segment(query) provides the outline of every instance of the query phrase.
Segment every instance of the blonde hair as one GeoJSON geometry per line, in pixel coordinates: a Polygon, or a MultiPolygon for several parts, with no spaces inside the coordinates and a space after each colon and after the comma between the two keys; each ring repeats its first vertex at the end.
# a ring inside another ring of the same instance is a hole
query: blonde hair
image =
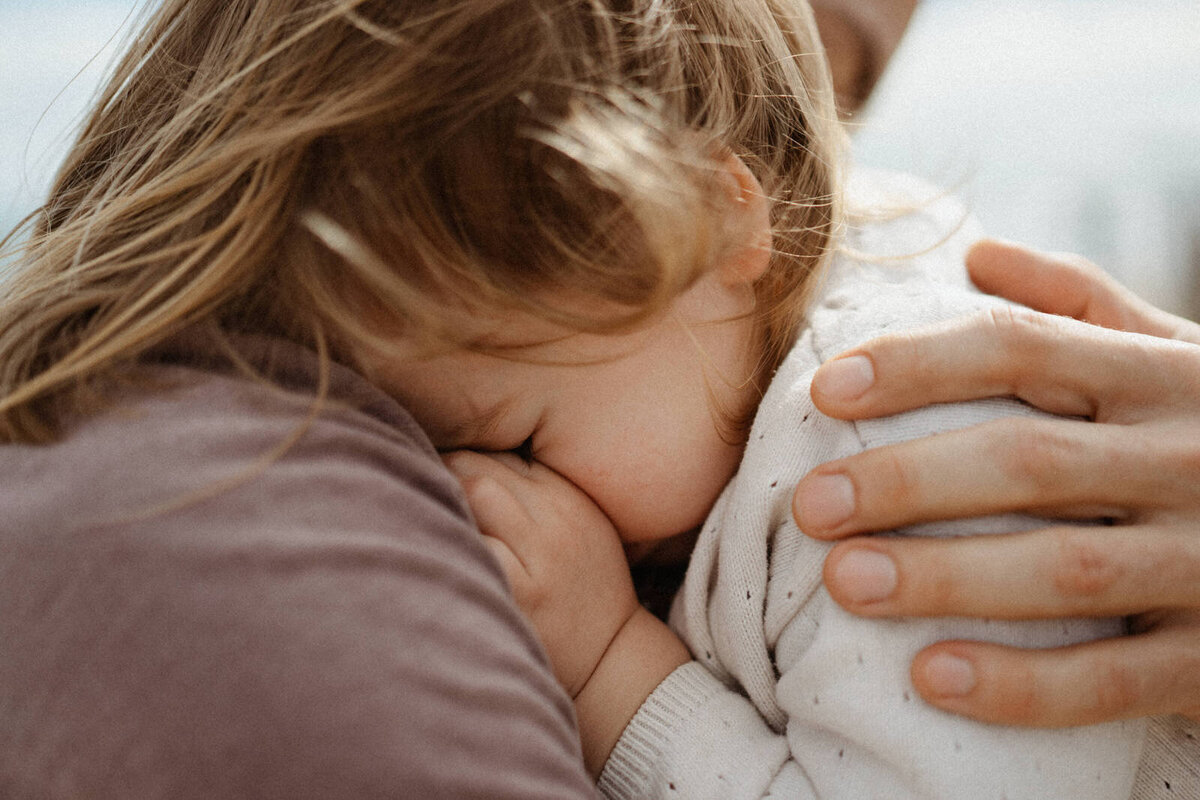
{"type": "Polygon", "coordinates": [[[769,361],[780,359],[799,321],[810,276],[824,261],[841,216],[837,190],[841,139],[825,60],[807,3],[787,0],[163,0],[118,64],[32,225],[0,308],[0,441],[47,441],[59,434],[65,417],[85,411],[94,390],[176,333],[202,323],[221,330],[281,335],[347,360],[363,345],[382,349],[397,331],[443,341],[456,336],[448,311],[520,309],[580,330],[613,331],[654,314],[710,267],[722,248],[721,157],[731,151],[749,164],[771,201],[775,247],[770,268],[755,290],[769,361]],[[599,298],[604,314],[553,300],[565,295],[599,298]]]}

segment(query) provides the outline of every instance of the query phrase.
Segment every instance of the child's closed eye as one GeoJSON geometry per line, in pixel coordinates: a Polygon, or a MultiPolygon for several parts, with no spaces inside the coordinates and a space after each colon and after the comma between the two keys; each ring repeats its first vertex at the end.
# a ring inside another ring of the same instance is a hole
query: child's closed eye
{"type": "Polygon", "coordinates": [[[512,452],[526,462],[530,462],[534,460],[534,450],[533,435],[531,434],[516,447],[512,449],[512,452]]]}

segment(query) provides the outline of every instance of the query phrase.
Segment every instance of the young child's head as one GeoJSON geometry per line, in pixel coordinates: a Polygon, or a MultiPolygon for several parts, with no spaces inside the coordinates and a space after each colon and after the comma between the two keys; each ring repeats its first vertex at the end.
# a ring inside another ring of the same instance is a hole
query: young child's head
{"type": "Polygon", "coordinates": [[[589,496],[606,514],[627,544],[647,544],[698,528],[740,461],[743,432],[722,430],[722,419],[747,419],[760,398],[757,383],[761,339],[754,320],[753,277],[767,265],[767,252],[758,249],[727,260],[700,277],[661,313],[627,332],[581,333],[527,314],[479,317],[462,323],[484,348],[456,348],[428,356],[414,342],[375,364],[374,380],[402,401],[441,450],[514,451],[555,471],[589,496]]]}
{"type": "MultiPolygon", "coordinates": [[[[442,450],[516,451],[567,478],[600,506],[627,544],[644,545],[698,527],[740,460],[744,427],[755,407],[767,375],[791,340],[816,266],[828,249],[838,211],[835,201],[838,132],[806,121],[829,110],[818,98],[827,88],[819,68],[808,97],[796,98],[791,133],[770,147],[750,137],[739,113],[772,115],[750,99],[771,89],[743,89],[744,110],[704,70],[743,78],[749,63],[721,64],[722,48],[753,48],[745,29],[673,30],[669,25],[657,35],[678,40],[700,65],[678,60],[692,96],[670,118],[653,100],[629,97],[621,87],[589,108],[590,97],[558,119],[534,147],[553,145],[552,156],[578,159],[555,192],[597,192],[598,202],[579,202],[624,238],[611,240],[590,222],[582,229],[597,248],[553,252],[547,261],[549,282],[527,285],[516,254],[517,282],[529,293],[492,306],[450,292],[433,307],[455,328],[455,340],[431,351],[421,335],[395,336],[362,363],[375,380],[403,402],[442,450]],[[622,295],[631,271],[657,276],[662,297],[622,295]],[[730,124],[708,130],[704,113],[693,117],[690,102],[707,111],[728,104],[720,116],[730,124]],[[823,192],[809,197],[792,189],[816,178],[823,192]],[[582,283],[560,281],[567,274],[589,278],[582,283]],[[579,270],[560,271],[577,257],[579,270]],[[700,45],[719,42],[713,54],[700,45]]],[[[478,177],[471,191],[502,194],[505,181],[478,177]]],[[[504,224],[537,238],[517,214],[504,216],[504,224]]],[[[792,25],[814,43],[808,18],[791,17],[792,25]]],[[[751,18],[767,7],[748,4],[741,10],[751,18]]],[[[555,181],[554,173],[541,173],[540,181],[555,181]]],[[[736,9],[716,4],[736,20],[736,9]]]]}
{"type": "MultiPolygon", "coordinates": [[[[380,375],[381,354],[434,349],[502,350],[514,342],[481,320],[521,319],[515,331],[628,335],[709,291],[741,292],[713,305],[746,316],[707,326],[738,325],[767,365],[782,354],[803,310],[802,295],[826,254],[840,214],[836,191],[841,139],[823,53],[806,2],[780,0],[164,0],[117,68],[39,213],[0,318],[0,431],[5,439],[45,440],[57,432],[60,414],[77,410],[85,385],[109,375],[182,328],[213,321],[223,329],[285,335],[380,375]],[[762,252],[764,221],[768,222],[772,251],[762,252]]],[[[738,363],[734,386],[756,370],[738,363]]],[[[739,411],[740,396],[716,400],[739,411]]]]}

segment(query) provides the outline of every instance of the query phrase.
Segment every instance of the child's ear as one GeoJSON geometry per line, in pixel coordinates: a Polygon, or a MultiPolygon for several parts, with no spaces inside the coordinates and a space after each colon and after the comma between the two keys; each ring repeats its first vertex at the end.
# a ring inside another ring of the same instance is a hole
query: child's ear
{"type": "Polygon", "coordinates": [[[728,222],[726,229],[730,238],[717,266],[722,283],[727,285],[752,284],[764,274],[769,264],[772,245],[772,234],[770,222],[770,204],[758,180],[742,159],[730,152],[722,164],[731,177],[730,185],[728,222]]]}

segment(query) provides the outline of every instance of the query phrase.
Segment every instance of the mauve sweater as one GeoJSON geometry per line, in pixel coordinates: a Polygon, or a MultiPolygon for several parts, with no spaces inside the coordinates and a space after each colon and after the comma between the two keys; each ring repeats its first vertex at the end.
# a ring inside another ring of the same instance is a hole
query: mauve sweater
{"type": "Polygon", "coordinates": [[[555,682],[536,639],[509,597],[503,577],[474,531],[460,490],[412,419],[388,397],[349,370],[334,366],[331,394],[336,400],[283,455],[269,456],[305,420],[316,381],[316,358],[304,349],[276,340],[239,339],[238,350],[282,389],[239,375],[196,336],[165,349],[147,369],[154,386],[119,395],[106,409],[73,425],[56,445],[0,447],[0,797],[9,798],[439,798],[594,798],[581,758],[571,703],[555,682]]]}

